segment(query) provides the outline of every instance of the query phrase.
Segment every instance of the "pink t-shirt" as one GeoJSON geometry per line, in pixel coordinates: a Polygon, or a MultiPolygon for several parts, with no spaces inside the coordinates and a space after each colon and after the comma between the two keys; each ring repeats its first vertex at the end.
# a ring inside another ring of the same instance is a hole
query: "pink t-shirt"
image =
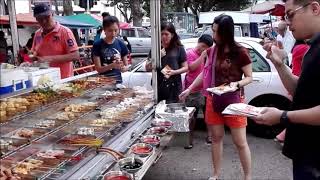
{"type": "MultiPolygon", "coordinates": [[[[32,51],[36,53],[39,57],[44,56],[63,55],[78,51],[78,47],[74,36],[72,32],[69,28],[63,26],[56,22],[54,29],[49,33],[43,36],[42,33],[43,33],[43,29],[42,28],[36,31],[35,34],[32,47],[32,51]]],[[[60,68],[61,78],[67,78],[73,76],[73,65],[72,61],[67,61],[65,62],[60,62],[50,63],[50,67],[58,67],[60,68]]]]}
{"type": "MultiPolygon", "coordinates": [[[[204,66],[204,64],[201,64],[198,68],[192,71],[190,69],[187,73],[185,79],[185,88],[188,88],[193,82],[202,71],[204,66]]],[[[193,62],[199,58],[201,54],[198,54],[195,48],[188,50],[186,54],[187,54],[187,61],[188,65],[192,64],[193,62]]],[[[202,85],[199,86],[193,89],[193,92],[197,92],[202,90],[202,85]]]]}

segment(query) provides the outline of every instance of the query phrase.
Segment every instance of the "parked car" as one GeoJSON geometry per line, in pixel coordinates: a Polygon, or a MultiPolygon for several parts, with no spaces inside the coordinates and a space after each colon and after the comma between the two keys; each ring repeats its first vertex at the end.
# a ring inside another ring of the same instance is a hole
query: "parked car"
{"type": "MultiPolygon", "coordinates": [[[[235,25],[234,28],[234,33],[235,37],[240,37],[244,36],[242,34],[242,30],[241,26],[235,25]]],[[[203,29],[202,33],[199,37],[203,34],[207,34],[212,35],[213,31],[212,33],[212,28],[211,24],[209,27],[209,25],[205,25],[203,28],[203,29]]]]}
{"type": "Polygon", "coordinates": [[[132,49],[131,55],[148,55],[148,54],[151,49],[151,37],[150,32],[146,29],[142,27],[129,27],[131,28],[120,29],[120,36],[126,36],[128,39],[131,45],[132,49]]]}
{"type": "MultiPolygon", "coordinates": [[[[291,98],[282,83],[274,66],[270,60],[266,58],[267,53],[259,42],[262,39],[244,37],[236,38],[236,39],[241,45],[248,49],[253,65],[253,82],[245,87],[245,102],[252,105],[260,107],[269,106],[276,107],[282,109],[286,109],[289,107],[291,98]]],[[[123,81],[124,85],[128,87],[139,86],[146,86],[151,88],[151,78],[152,76],[150,72],[145,72],[145,60],[135,67],[129,72],[123,73],[123,81]]],[[[267,138],[272,138],[284,128],[279,125],[277,125],[270,127],[256,124],[253,120],[248,119],[248,131],[257,136],[267,138]]],[[[184,45],[186,50],[195,47],[197,43],[197,38],[188,39],[182,40],[182,44],[184,45]]],[[[184,80],[184,74],[182,78],[184,80]]]]}

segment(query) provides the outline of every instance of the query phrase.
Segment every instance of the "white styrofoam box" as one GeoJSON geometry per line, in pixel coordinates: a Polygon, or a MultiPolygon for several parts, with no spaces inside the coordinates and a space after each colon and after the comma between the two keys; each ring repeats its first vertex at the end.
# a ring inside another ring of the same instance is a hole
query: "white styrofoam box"
{"type": "Polygon", "coordinates": [[[20,69],[2,69],[0,70],[1,78],[0,86],[3,87],[4,87],[8,86],[13,85],[13,81],[27,81],[29,80],[28,75],[26,72],[20,69]]]}
{"type": "Polygon", "coordinates": [[[59,82],[61,80],[60,69],[61,68],[49,68],[47,69],[40,69],[30,70],[29,68],[28,74],[33,86],[37,86],[38,80],[44,75],[46,75],[55,83],[59,82]]]}
{"type": "Polygon", "coordinates": [[[1,79],[0,84],[0,95],[1,95],[28,88],[32,87],[31,86],[30,80],[28,79],[28,75],[23,70],[19,69],[0,69],[0,75],[1,79]]]}

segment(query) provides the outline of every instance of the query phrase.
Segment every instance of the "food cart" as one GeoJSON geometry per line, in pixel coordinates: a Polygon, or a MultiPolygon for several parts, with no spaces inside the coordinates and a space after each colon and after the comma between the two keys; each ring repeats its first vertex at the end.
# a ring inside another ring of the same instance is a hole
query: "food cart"
{"type": "MultiPolygon", "coordinates": [[[[155,104],[157,100],[157,83],[154,83],[154,91],[149,91],[142,87],[118,89],[113,79],[99,76],[93,71],[56,82],[49,88],[45,86],[41,88],[33,87],[0,96],[1,102],[0,135],[0,160],[1,168],[9,169],[22,179],[111,179],[115,177],[125,179],[141,179],[150,167],[154,163],[161,157],[161,152],[172,137],[167,129],[173,126],[171,121],[154,120],[155,104]]],[[[152,36],[155,40],[152,49],[160,49],[160,2],[151,1],[152,25],[152,36]]],[[[152,51],[153,71],[153,78],[156,82],[156,69],[161,65],[155,59],[160,58],[160,51],[152,51]]]]}
{"type": "MultiPolygon", "coordinates": [[[[122,167],[118,165],[121,159],[115,160],[113,156],[104,152],[104,148],[111,149],[129,158],[136,152],[135,158],[141,161],[141,166],[134,173],[130,172],[130,178],[141,179],[148,169],[161,154],[161,149],[169,140],[170,135],[159,139],[160,146],[147,146],[141,143],[138,149],[148,147],[147,151],[141,154],[131,146],[144,141],[140,138],[149,131],[154,114],[154,107],[153,92],[140,87],[136,87],[132,89],[117,89],[113,79],[97,76],[91,73],[89,77],[84,74],[63,80],[51,88],[29,89],[1,96],[1,113],[0,136],[1,140],[0,148],[1,154],[0,161],[2,166],[10,169],[23,179],[102,179],[109,171],[117,171],[122,167]]],[[[152,134],[163,135],[168,131],[155,131],[152,134]]]]}

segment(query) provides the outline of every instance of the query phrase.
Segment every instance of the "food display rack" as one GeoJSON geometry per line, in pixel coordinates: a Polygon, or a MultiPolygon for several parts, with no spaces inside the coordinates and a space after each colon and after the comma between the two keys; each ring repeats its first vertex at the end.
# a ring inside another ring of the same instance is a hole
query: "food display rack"
{"type": "MultiPolygon", "coordinates": [[[[115,84],[106,86],[98,86],[94,88],[87,89],[81,96],[75,97],[65,97],[31,111],[20,114],[11,118],[10,121],[0,123],[0,133],[1,139],[10,139],[20,141],[20,144],[10,149],[0,157],[0,162],[3,167],[13,169],[26,162],[38,163],[34,159],[39,160],[38,152],[44,152],[48,150],[63,150],[65,155],[58,159],[39,159],[43,161],[40,167],[29,168],[25,174],[17,174],[23,179],[102,179],[107,172],[118,168],[115,162],[110,155],[98,152],[96,147],[85,145],[76,146],[61,144],[61,141],[75,134],[79,128],[86,126],[91,127],[94,131],[95,138],[103,141],[102,147],[108,147],[126,154],[130,155],[130,146],[138,142],[140,137],[145,134],[149,127],[154,116],[155,107],[152,100],[144,107],[133,113],[132,119],[113,123],[112,126],[104,127],[95,126],[87,124],[90,120],[99,118],[100,111],[120,104],[121,100],[117,98],[104,99],[102,100],[93,96],[107,91],[115,91],[115,84]],[[63,112],[65,107],[74,104],[91,103],[99,99],[96,106],[67,121],[60,120],[54,127],[40,128],[34,126],[41,121],[48,120],[58,122],[58,119],[52,118],[56,114],[63,112]],[[22,129],[32,129],[34,133],[31,137],[25,138],[17,137],[17,132],[22,129]]],[[[161,139],[162,146],[155,148],[152,154],[144,159],[144,164],[142,169],[134,175],[134,179],[141,179],[147,170],[161,155],[161,150],[171,136],[161,139]]],[[[34,89],[29,90],[0,97],[3,98],[17,97],[29,93],[34,89]]],[[[132,91],[120,91],[122,98],[128,98],[132,97],[132,91]]],[[[87,77],[82,75],[81,77],[73,77],[63,81],[63,83],[70,82],[87,77]]]]}

